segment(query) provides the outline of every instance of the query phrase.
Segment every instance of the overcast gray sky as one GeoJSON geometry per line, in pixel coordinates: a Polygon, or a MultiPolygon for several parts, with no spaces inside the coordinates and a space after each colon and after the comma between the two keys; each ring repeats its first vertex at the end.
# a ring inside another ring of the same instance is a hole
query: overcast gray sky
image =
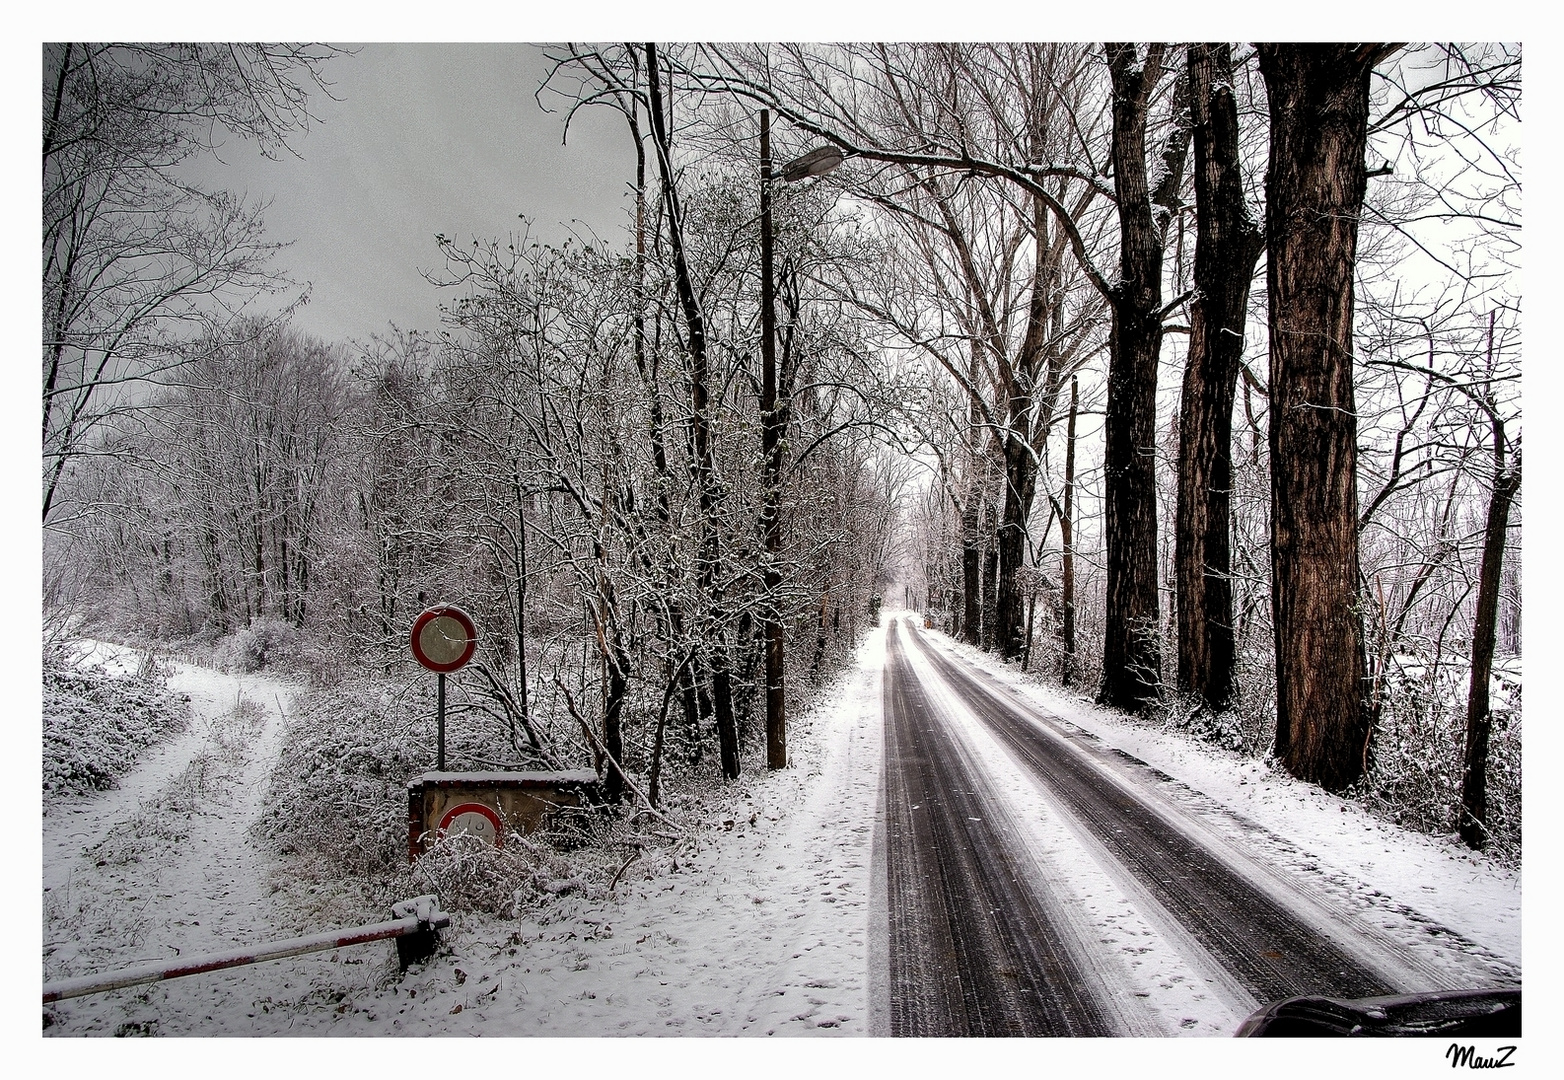
{"type": "Polygon", "coordinates": [[[295,316],[298,327],[325,340],[364,339],[394,323],[405,329],[435,329],[441,293],[420,272],[440,268],[434,234],[461,239],[500,237],[520,227],[519,213],[534,221],[533,235],[557,243],[573,221],[613,241],[625,226],[628,184],[633,180],[633,150],[623,118],[605,107],[583,111],[571,125],[569,145],[562,145],[563,112],[545,113],[533,97],[548,68],[538,46],[504,44],[444,45],[366,45],[327,64],[335,101],[317,94],[311,108],[323,120],[293,145],[301,157],[267,162],[248,144],[230,140],[219,162],[206,163],[198,171],[205,183],[272,200],[265,219],[271,239],[290,243],[276,261],[295,281],[311,284],[311,301],[295,316]]]}

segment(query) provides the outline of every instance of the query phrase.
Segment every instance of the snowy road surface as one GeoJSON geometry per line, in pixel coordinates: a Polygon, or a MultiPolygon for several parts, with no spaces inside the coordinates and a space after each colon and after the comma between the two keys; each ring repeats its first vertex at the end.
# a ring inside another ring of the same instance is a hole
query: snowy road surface
{"type": "Polygon", "coordinates": [[[1304,851],[1050,713],[941,648],[910,621],[899,621],[886,646],[883,894],[889,942],[875,1029],[892,1035],[1203,1034],[1230,1032],[1242,1016],[1267,1001],[1303,993],[1354,997],[1518,983],[1517,970],[1488,950],[1338,874],[1329,875],[1304,851]]]}

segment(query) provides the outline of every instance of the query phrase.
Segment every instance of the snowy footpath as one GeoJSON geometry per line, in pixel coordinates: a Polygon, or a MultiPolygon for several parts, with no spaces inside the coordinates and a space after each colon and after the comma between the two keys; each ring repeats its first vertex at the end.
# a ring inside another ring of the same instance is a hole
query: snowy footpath
{"type": "MultiPolygon", "coordinates": [[[[48,980],[225,949],[265,933],[271,921],[264,861],[248,842],[247,829],[260,813],[269,774],[280,750],[285,716],[294,687],[262,676],[235,677],[194,665],[171,663],[170,689],[189,697],[194,717],[185,733],[151,749],[115,789],[92,796],[46,801],[42,823],[43,977],[48,980]]],[[[155,1031],[165,1017],[130,1003],[147,996],[121,991],[115,1002],[86,999],[75,1008],[56,1012],[73,1034],[107,1027],[110,1034],[155,1031]]],[[[94,659],[108,669],[134,661],[129,650],[99,644],[94,659]]]]}

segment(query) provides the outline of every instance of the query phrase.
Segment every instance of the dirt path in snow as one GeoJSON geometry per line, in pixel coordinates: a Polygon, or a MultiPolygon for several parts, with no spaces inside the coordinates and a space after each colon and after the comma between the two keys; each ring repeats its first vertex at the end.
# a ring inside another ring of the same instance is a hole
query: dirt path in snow
{"type": "MultiPolygon", "coordinates": [[[[189,697],[194,718],[186,732],[152,750],[113,790],[89,797],[57,800],[46,806],[43,821],[43,976],[46,980],[114,969],[148,961],[230,948],[271,934],[265,859],[249,842],[248,830],[261,811],[269,775],[280,753],[285,717],[295,688],[264,676],[234,676],[189,664],[173,663],[170,688],[189,697]]],[[[84,999],[60,1011],[74,1019],[72,1034],[102,1023],[123,1027],[117,996],[84,999]]]]}

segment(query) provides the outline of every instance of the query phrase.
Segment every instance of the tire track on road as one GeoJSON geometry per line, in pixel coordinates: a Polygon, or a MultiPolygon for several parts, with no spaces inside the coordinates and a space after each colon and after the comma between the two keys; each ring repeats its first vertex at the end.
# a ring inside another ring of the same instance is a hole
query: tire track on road
{"type": "Polygon", "coordinates": [[[1431,988],[1400,986],[1314,928],[1227,865],[1196,840],[1170,824],[1060,740],[1048,737],[1022,718],[953,659],[926,643],[914,628],[911,638],[962,700],[1041,782],[1047,791],[1238,984],[1260,1002],[1306,993],[1352,998],[1431,988]]]}
{"type": "Polygon", "coordinates": [[[927,697],[903,650],[895,624],[887,630],[887,675],[884,687],[887,899],[889,911],[890,1030],[895,1036],[1036,1035],[1098,1036],[1115,1033],[1107,1012],[1087,991],[1088,983],[1039,899],[1022,883],[1028,878],[1014,853],[1000,835],[975,788],[983,781],[962,771],[963,755],[927,697]]]}

